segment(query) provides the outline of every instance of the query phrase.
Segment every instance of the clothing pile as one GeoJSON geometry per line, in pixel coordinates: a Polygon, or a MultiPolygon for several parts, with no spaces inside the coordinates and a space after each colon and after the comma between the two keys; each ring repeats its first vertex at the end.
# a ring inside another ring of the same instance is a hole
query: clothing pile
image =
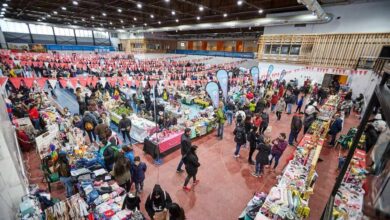
{"type": "Polygon", "coordinates": [[[81,198],[79,194],[76,194],[64,201],[61,201],[48,208],[45,210],[46,220],[64,219],[65,220],[81,220],[85,219],[85,217],[89,215],[88,209],[89,207],[87,203],[81,198]]]}

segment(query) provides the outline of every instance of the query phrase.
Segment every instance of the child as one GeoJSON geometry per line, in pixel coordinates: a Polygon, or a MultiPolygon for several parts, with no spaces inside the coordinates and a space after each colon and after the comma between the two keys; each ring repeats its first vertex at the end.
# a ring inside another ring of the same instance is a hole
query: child
{"type": "Polygon", "coordinates": [[[280,120],[281,119],[281,115],[284,110],[286,106],[286,104],[283,97],[281,97],[277,103],[276,106],[276,110],[277,120],[280,120]]]}
{"type": "Polygon", "coordinates": [[[259,143],[258,146],[258,152],[256,156],[256,161],[255,172],[251,174],[256,177],[260,177],[263,172],[265,166],[269,164],[269,156],[271,152],[271,147],[270,142],[271,142],[269,138],[266,138],[264,142],[265,143],[259,143]]]}
{"type": "Polygon", "coordinates": [[[147,169],[147,167],[145,163],[140,161],[140,157],[138,156],[137,155],[134,159],[134,163],[131,168],[132,179],[135,184],[136,190],[137,193],[141,193],[143,189],[143,184],[145,177],[145,173],[147,169]]]}

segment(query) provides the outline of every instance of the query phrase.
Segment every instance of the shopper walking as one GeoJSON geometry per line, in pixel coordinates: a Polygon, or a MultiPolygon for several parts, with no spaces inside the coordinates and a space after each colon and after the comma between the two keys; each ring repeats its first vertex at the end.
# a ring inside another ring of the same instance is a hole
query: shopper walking
{"type": "Polygon", "coordinates": [[[269,163],[271,166],[274,159],[275,159],[275,164],[274,162],[273,171],[278,166],[279,160],[287,146],[286,138],[286,134],[284,133],[280,133],[279,137],[273,140],[272,142],[273,146],[271,150],[271,158],[269,163]]]}
{"type": "Polygon", "coordinates": [[[284,110],[286,106],[286,104],[283,97],[281,97],[278,101],[276,106],[276,110],[277,120],[280,120],[281,118],[282,113],[284,110]]]}
{"type": "Polygon", "coordinates": [[[260,134],[264,134],[264,133],[266,130],[269,124],[269,116],[267,112],[263,111],[261,114],[262,122],[260,128],[260,134]]]}
{"type": "Polygon", "coordinates": [[[293,104],[296,103],[296,97],[293,93],[289,95],[287,99],[286,97],[287,110],[287,114],[291,114],[293,104]]]}
{"type": "Polygon", "coordinates": [[[66,153],[64,152],[60,152],[58,156],[58,165],[57,169],[59,176],[60,180],[64,185],[66,189],[66,197],[68,198],[72,196],[73,194],[73,184],[72,182],[70,170],[71,170],[70,166],[69,161],[66,156],[66,153]]]}
{"type": "Polygon", "coordinates": [[[339,114],[337,114],[336,113],[335,118],[330,127],[328,134],[331,135],[331,140],[329,144],[329,146],[334,146],[335,144],[336,137],[338,133],[342,130],[342,126],[343,120],[341,119],[339,114]]]}
{"type": "Polygon", "coordinates": [[[255,172],[251,174],[256,177],[261,177],[262,174],[265,166],[269,164],[269,156],[271,152],[271,147],[270,142],[271,142],[270,138],[266,138],[264,141],[259,143],[257,148],[258,150],[256,157],[255,172]]]}
{"type": "Polygon", "coordinates": [[[301,113],[302,112],[301,109],[303,105],[304,101],[304,95],[300,96],[302,97],[297,101],[297,107],[295,112],[297,113],[301,113]]]}
{"type": "Polygon", "coordinates": [[[274,112],[275,110],[276,104],[278,103],[279,97],[277,93],[278,92],[274,92],[274,94],[272,96],[270,101],[271,105],[271,112],[274,112]]]}
{"type": "Polygon", "coordinates": [[[294,139],[297,143],[297,138],[299,133],[302,128],[302,120],[300,115],[299,114],[295,114],[292,119],[291,124],[291,128],[289,136],[289,140],[288,141],[291,146],[293,146],[294,139]]]}
{"type": "Polygon", "coordinates": [[[126,192],[129,192],[130,190],[131,177],[130,170],[131,166],[130,163],[124,155],[124,153],[120,152],[117,157],[115,162],[113,166],[113,170],[110,173],[115,179],[119,186],[120,186],[126,190],[126,192]]]}
{"type": "Polygon", "coordinates": [[[248,137],[250,145],[249,153],[248,158],[248,163],[252,165],[255,165],[255,163],[252,158],[253,154],[255,151],[257,147],[257,145],[263,142],[263,138],[258,130],[254,127],[249,134],[248,137]]]}
{"type": "Polygon", "coordinates": [[[131,167],[132,181],[130,186],[130,188],[133,182],[135,184],[136,192],[138,193],[142,193],[144,184],[145,177],[145,173],[147,169],[147,165],[143,162],[141,160],[139,156],[136,156],[134,159],[134,163],[131,167]]]}
{"type": "Polygon", "coordinates": [[[224,104],[220,103],[219,107],[216,112],[216,116],[218,125],[217,136],[221,141],[223,138],[224,124],[226,120],[225,116],[222,109],[224,104]]]}
{"type": "Polygon", "coordinates": [[[132,123],[130,119],[124,114],[122,114],[122,118],[119,122],[119,129],[122,134],[123,139],[123,143],[126,143],[126,136],[129,141],[130,145],[131,143],[130,131],[131,129],[132,123]]]}
{"type": "Polygon", "coordinates": [[[233,116],[235,108],[235,107],[234,103],[230,100],[227,105],[226,108],[226,114],[227,120],[229,125],[232,125],[233,120],[233,116]]]}
{"type": "Polygon", "coordinates": [[[35,104],[31,104],[28,114],[32,122],[35,129],[40,130],[41,130],[40,121],[40,115],[38,110],[35,104]]]}
{"type": "Polygon", "coordinates": [[[84,116],[83,114],[82,122],[84,130],[87,132],[89,139],[91,143],[95,141],[96,141],[96,135],[94,131],[95,127],[97,126],[98,122],[95,116],[95,115],[88,111],[85,111],[84,116]]]}
{"type": "Polygon", "coordinates": [[[196,175],[198,171],[198,167],[200,166],[199,160],[197,154],[196,155],[197,146],[193,145],[195,146],[191,146],[190,150],[187,155],[184,159],[185,167],[187,173],[187,177],[186,177],[183,188],[185,191],[189,191],[192,189],[191,188],[187,186],[191,178],[193,179],[193,185],[195,185],[199,183],[199,180],[196,179],[196,175]]]}
{"type": "Polygon", "coordinates": [[[242,145],[246,144],[246,137],[245,128],[243,124],[239,123],[236,126],[235,131],[234,129],[233,133],[235,136],[234,140],[236,143],[236,149],[234,153],[234,157],[237,158],[240,156],[239,153],[240,149],[242,145]]]}
{"type": "Polygon", "coordinates": [[[184,133],[181,137],[181,153],[182,157],[179,163],[176,171],[179,173],[183,172],[182,167],[184,163],[183,160],[186,157],[190,150],[191,146],[191,137],[190,139],[191,129],[189,128],[185,128],[184,133]]]}

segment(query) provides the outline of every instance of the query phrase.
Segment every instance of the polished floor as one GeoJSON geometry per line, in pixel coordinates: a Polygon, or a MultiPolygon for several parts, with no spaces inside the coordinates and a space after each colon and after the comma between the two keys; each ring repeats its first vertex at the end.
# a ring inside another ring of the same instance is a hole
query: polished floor
{"type": "MultiPolygon", "coordinates": [[[[232,133],[234,125],[225,125],[223,141],[216,138],[215,132],[204,137],[195,140],[192,144],[199,145],[198,154],[201,165],[197,177],[201,183],[194,187],[191,192],[182,191],[182,187],[186,174],[176,174],[176,168],[181,156],[179,150],[163,158],[163,164],[159,166],[154,165],[151,157],[142,153],[142,144],[137,144],[135,148],[136,155],[140,155],[142,160],[146,162],[148,166],[145,183],[144,191],[141,198],[143,204],[155,183],[159,184],[171,195],[172,199],[183,207],[189,220],[213,219],[218,220],[232,220],[238,217],[254,193],[258,191],[268,192],[276,182],[276,177],[281,174],[283,168],[286,164],[286,159],[290,157],[294,150],[294,147],[289,146],[283,155],[275,173],[267,169],[262,178],[254,178],[251,173],[255,167],[247,164],[248,148],[242,148],[240,153],[241,157],[236,160],[233,156],[235,145],[232,133]]],[[[321,153],[322,162],[318,163],[317,171],[319,176],[314,192],[309,202],[311,210],[310,219],[320,219],[321,215],[333,186],[337,174],[337,158],[340,150],[325,146],[321,153]]],[[[35,151],[23,154],[29,175],[30,182],[39,184],[40,188],[47,188],[46,184],[42,183],[42,173],[39,168],[40,163],[35,151]]],[[[283,113],[281,121],[277,121],[274,113],[270,115],[270,128],[266,135],[275,138],[279,133],[284,132],[288,135],[292,116],[283,113]]],[[[54,183],[52,189],[52,196],[63,200],[65,192],[61,183],[54,183]]],[[[357,126],[358,118],[353,114],[345,121],[342,133],[346,133],[350,127],[357,126]]]]}

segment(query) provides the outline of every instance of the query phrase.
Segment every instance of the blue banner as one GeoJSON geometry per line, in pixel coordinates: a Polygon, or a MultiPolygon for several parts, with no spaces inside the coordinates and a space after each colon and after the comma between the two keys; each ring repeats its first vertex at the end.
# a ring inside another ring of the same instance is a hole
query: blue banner
{"type": "Polygon", "coordinates": [[[255,57],[253,52],[233,52],[215,51],[196,50],[173,50],[168,52],[172,53],[181,54],[194,55],[213,56],[230,57],[241,58],[245,58],[254,59],[255,57]]]}
{"type": "Polygon", "coordinates": [[[206,92],[208,93],[213,104],[214,108],[218,108],[219,104],[219,88],[217,83],[213,82],[209,82],[206,86],[206,92]]]}
{"type": "Polygon", "coordinates": [[[227,99],[228,91],[228,74],[226,70],[218,70],[217,73],[217,78],[222,91],[223,96],[226,102],[227,99]]]}
{"type": "Polygon", "coordinates": [[[270,64],[267,72],[267,76],[266,78],[267,80],[271,77],[270,76],[272,73],[274,69],[274,67],[271,63],[271,66],[270,64]]]}
{"type": "Polygon", "coordinates": [[[257,87],[259,78],[259,68],[257,66],[253,66],[250,70],[250,73],[254,82],[255,87],[257,87]]]}
{"type": "Polygon", "coordinates": [[[286,70],[283,69],[280,75],[279,82],[281,82],[285,76],[286,74],[286,70]]]}

